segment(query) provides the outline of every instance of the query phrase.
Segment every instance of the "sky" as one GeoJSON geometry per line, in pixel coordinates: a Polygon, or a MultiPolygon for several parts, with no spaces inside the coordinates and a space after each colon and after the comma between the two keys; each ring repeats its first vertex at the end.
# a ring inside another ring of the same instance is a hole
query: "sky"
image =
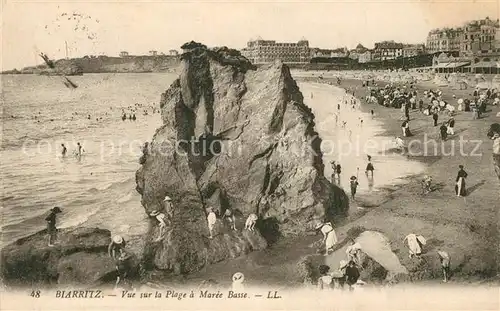
{"type": "Polygon", "coordinates": [[[245,47],[248,40],[258,38],[287,42],[296,42],[302,38],[308,39],[311,47],[328,48],[345,47],[354,48],[359,42],[370,49],[376,41],[393,40],[406,43],[424,43],[428,32],[435,27],[458,26],[469,20],[489,17],[496,20],[499,16],[500,0],[314,0],[264,1],[260,0],[204,1],[106,0],[67,1],[19,0],[0,0],[2,5],[0,9],[2,20],[0,62],[2,70],[17,68],[43,63],[37,54],[43,52],[56,59],[65,57],[65,42],[67,42],[70,57],[80,57],[86,55],[102,55],[117,56],[120,51],[127,51],[131,54],[146,54],[151,50],[167,53],[171,49],[180,50],[180,46],[187,41],[194,40],[210,46],[226,46],[239,49],[245,47]],[[67,20],[65,13],[89,16],[78,25],[76,20],[67,20]]]}

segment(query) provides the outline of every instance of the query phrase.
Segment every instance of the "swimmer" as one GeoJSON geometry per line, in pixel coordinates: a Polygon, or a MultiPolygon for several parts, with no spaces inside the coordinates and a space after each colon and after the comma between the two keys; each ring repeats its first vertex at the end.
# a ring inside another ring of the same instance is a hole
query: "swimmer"
{"type": "Polygon", "coordinates": [[[61,144],[62,149],[61,153],[62,157],[65,157],[67,152],[67,149],[65,145],[63,144],[61,144]]]}
{"type": "Polygon", "coordinates": [[[79,156],[80,157],[85,150],[84,150],[82,146],[78,141],[77,143],[77,156],[79,156]]]}

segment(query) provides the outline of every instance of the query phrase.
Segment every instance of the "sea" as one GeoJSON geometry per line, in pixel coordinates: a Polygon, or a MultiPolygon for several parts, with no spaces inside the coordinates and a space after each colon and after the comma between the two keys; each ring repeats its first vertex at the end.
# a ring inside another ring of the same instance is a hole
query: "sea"
{"type": "MultiPolygon", "coordinates": [[[[65,87],[63,77],[30,75],[1,75],[2,99],[0,165],[1,191],[0,195],[2,223],[1,246],[45,228],[44,218],[52,207],[59,206],[63,211],[59,218],[59,228],[81,225],[110,229],[113,233],[127,236],[144,234],[147,225],[146,216],[140,202],[140,196],[135,189],[135,172],[140,166],[138,162],[144,142],[150,140],[161,123],[159,104],[161,94],[166,91],[177,75],[173,73],[125,73],[121,74],[87,74],[70,78],[78,87],[74,89],[65,87]],[[78,141],[84,147],[83,157],[75,156],[78,141]],[[121,120],[123,112],[136,115],[136,120],[121,120]],[[62,158],[61,151],[64,142],[69,152],[62,158]]],[[[343,105],[340,120],[347,120],[347,127],[343,130],[335,120],[336,104],[347,96],[343,90],[330,85],[310,83],[299,83],[306,101],[316,115],[316,126],[321,137],[336,144],[355,140],[363,142],[373,139],[379,142],[390,138],[379,135],[383,132],[383,124],[358,110],[349,110],[348,105],[343,105]],[[358,123],[361,117],[365,120],[361,128],[358,123]]],[[[387,145],[371,152],[376,171],[374,187],[360,180],[360,191],[376,191],[377,187],[397,183],[402,176],[415,174],[423,170],[423,166],[395,154],[377,155],[387,145]]],[[[329,161],[334,160],[340,161],[345,172],[341,185],[346,189],[349,183],[348,176],[363,172],[366,165],[366,153],[357,151],[350,154],[339,153],[339,149],[324,145],[325,175],[330,176],[329,161]]]]}

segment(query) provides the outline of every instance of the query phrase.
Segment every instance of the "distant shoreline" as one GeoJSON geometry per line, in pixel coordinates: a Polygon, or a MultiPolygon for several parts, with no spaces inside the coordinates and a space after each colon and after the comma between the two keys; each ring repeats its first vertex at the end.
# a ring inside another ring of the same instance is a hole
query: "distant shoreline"
{"type": "Polygon", "coordinates": [[[46,64],[41,65],[25,67],[19,70],[17,68],[10,70],[2,71],[0,74],[10,74],[14,75],[23,74],[32,74],[65,75],[71,76],[75,73],[81,74],[96,73],[140,73],[163,72],[171,72],[176,70],[180,63],[180,56],[160,55],[158,56],[131,56],[123,57],[95,56],[85,56],[80,58],[68,59],[61,59],[54,62],[54,68],[48,68],[46,64]]]}

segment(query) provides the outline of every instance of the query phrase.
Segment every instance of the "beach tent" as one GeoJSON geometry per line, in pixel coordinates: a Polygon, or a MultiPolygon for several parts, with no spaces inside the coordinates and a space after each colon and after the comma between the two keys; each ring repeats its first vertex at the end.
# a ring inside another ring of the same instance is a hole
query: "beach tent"
{"type": "Polygon", "coordinates": [[[500,75],[498,74],[494,76],[491,83],[491,86],[494,88],[500,89],[500,75]]]}
{"type": "Polygon", "coordinates": [[[437,85],[438,86],[448,86],[448,82],[444,77],[443,75],[439,75],[437,74],[434,78],[433,83],[437,85]]]}

